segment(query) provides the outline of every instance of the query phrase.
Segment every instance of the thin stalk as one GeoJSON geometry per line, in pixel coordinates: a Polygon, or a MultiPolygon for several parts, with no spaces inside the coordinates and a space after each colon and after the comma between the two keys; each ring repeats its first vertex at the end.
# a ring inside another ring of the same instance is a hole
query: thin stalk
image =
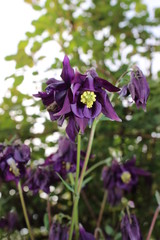
{"type": "Polygon", "coordinates": [[[21,203],[23,211],[24,216],[26,223],[29,233],[31,240],[35,240],[34,239],[32,231],[29,220],[27,212],[25,203],[24,199],[21,185],[20,180],[18,183],[18,189],[21,203]]]}
{"type": "Polygon", "coordinates": [[[107,158],[107,159],[100,161],[94,165],[92,166],[86,171],[85,176],[85,177],[98,167],[107,163],[108,160],[110,160],[110,158],[107,158]]]}
{"type": "Polygon", "coordinates": [[[80,168],[80,160],[81,144],[81,134],[79,131],[78,136],[77,153],[77,157],[76,172],[75,185],[74,194],[75,192],[74,201],[74,206],[76,201],[77,201],[76,207],[77,206],[72,213],[72,217],[70,230],[69,239],[72,239],[73,232],[74,226],[75,224],[76,235],[76,239],[78,239],[79,232],[79,228],[78,213],[78,201],[75,199],[79,198],[78,195],[78,183],[80,168]]]}
{"type": "Polygon", "coordinates": [[[156,210],[153,217],[149,231],[147,236],[146,240],[150,240],[151,235],[155,225],[156,220],[160,211],[160,205],[159,205],[156,210]]]}
{"type": "MultiPolygon", "coordinates": [[[[89,158],[91,152],[92,142],[93,144],[94,135],[96,127],[96,125],[98,121],[95,119],[92,126],[90,135],[89,140],[88,147],[87,145],[87,150],[83,166],[81,173],[79,182],[78,186],[77,193],[75,196],[73,209],[72,213],[72,217],[70,230],[69,235],[69,240],[72,240],[73,231],[76,218],[76,214],[78,206],[79,199],[79,195],[81,190],[83,181],[89,158]]],[[[101,116],[101,113],[98,118],[98,120],[101,116]]]]}
{"type": "MultiPolygon", "coordinates": [[[[103,200],[102,201],[100,210],[98,219],[96,229],[100,229],[100,227],[103,215],[104,211],[107,198],[107,191],[104,192],[103,200]]],[[[95,231],[95,239],[98,240],[98,231],[95,231]]]]}
{"type": "Polygon", "coordinates": [[[51,208],[51,206],[49,197],[48,195],[47,204],[47,209],[48,215],[49,225],[49,229],[50,229],[52,222],[51,208]]]}

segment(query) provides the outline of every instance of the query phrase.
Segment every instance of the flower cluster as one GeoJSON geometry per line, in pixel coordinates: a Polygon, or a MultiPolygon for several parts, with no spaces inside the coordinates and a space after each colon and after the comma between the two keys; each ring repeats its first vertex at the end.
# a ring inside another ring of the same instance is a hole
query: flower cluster
{"type": "Polygon", "coordinates": [[[141,107],[145,110],[146,110],[146,106],[147,100],[149,96],[150,91],[149,86],[145,77],[142,71],[136,66],[135,65],[132,72],[131,70],[131,75],[130,82],[121,89],[120,96],[124,97],[129,95],[130,93],[133,100],[134,101],[135,101],[137,108],[141,107]]]}
{"type": "Polygon", "coordinates": [[[1,144],[0,147],[0,174],[1,178],[7,180],[5,181],[9,181],[13,180],[17,182],[18,182],[18,180],[24,176],[26,171],[26,167],[25,167],[27,163],[30,159],[30,151],[29,147],[23,144],[22,145],[18,144],[14,143],[16,144],[9,145],[1,144]]]}
{"type": "MultiPolygon", "coordinates": [[[[39,190],[43,190],[44,192],[49,193],[49,187],[59,181],[60,179],[57,173],[64,179],[65,179],[68,173],[71,172],[75,172],[76,170],[76,159],[77,153],[76,144],[72,142],[67,138],[62,136],[59,140],[58,149],[56,153],[52,154],[48,157],[46,159],[44,163],[44,164],[39,165],[37,169],[35,170],[29,169],[26,176],[27,180],[25,184],[26,185],[28,186],[30,190],[31,190],[36,194],[39,190]]],[[[83,163],[82,159],[84,154],[85,153],[81,152],[81,160],[80,164],[82,168],[83,163]]]]}
{"type": "Polygon", "coordinates": [[[126,214],[125,214],[122,219],[121,225],[122,239],[123,240],[134,240],[132,239],[138,240],[142,240],[142,237],[139,226],[137,219],[135,215],[131,215],[129,216],[126,214]]]}
{"type": "Polygon", "coordinates": [[[119,203],[123,195],[124,191],[131,191],[133,188],[138,182],[138,176],[146,176],[146,177],[150,176],[150,173],[141,169],[140,169],[135,166],[136,160],[135,156],[132,159],[122,164],[115,160],[112,161],[112,165],[109,167],[105,167],[103,168],[102,177],[104,184],[105,189],[108,191],[108,201],[111,205],[115,205],[119,203]]]}
{"type": "Polygon", "coordinates": [[[99,77],[94,69],[90,69],[84,74],[79,73],[78,71],[74,72],[74,71],[70,65],[69,59],[65,55],[63,63],[63,69],[61,75],[62,81],[52,78],[47,81],[47,87],[45,92],[39,92],[38,94],[34,94],[35,97],[41,98],[43,103],[46,107],[50,115],[50,119],[53,121],[57,120],[59,125],[61,126],[66,118],[68,120],[68,124],[66,128],[66,131],[69,137],[73,141],[75,141],[75,138],[79,130],[83,133],[88,124],[91,125],[94,119],[101,113],[112,120],[121,121],[117,114],[112,106],[107,94],[107,91],[112,92],[118,92],[120,89],[114,86],[106,80],[99,77]]]}

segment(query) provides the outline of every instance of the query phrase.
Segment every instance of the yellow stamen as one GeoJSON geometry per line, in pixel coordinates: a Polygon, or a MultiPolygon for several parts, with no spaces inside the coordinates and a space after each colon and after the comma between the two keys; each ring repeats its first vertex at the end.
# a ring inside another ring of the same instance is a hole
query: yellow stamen
{"type": "Polygon", "coordinates": [[[128,184],[131,180],[131,174],[127,171],[126,171],[122,173],[121,178],[121,179],[123,182],[124,183],[128,184]]]}
{"type": "Polygon", "coordinates": [[[82,95],[81,96],[81,102],[87,105],[87,108],[92,108],[93,104],[96,100],[96,96],[94,92],[90,91],[84,91],[82,95]]]}
{"type": "Polygon", "coordinates": [[[9,171],[11,171],[17,178],[20,174],[19,169],[18,170],[17,165],[14,159],[13,158],[9,158],[7,161],[8,165],[10,166],[9,171]]]}

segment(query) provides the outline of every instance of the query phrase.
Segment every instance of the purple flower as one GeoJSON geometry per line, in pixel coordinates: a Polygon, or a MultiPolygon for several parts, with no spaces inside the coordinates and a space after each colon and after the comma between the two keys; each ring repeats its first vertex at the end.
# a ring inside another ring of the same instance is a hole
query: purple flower
{"type": "Polygon", "coordinates": [[[101,78],[99,78],[95,70],[94,69],[90,69],[83,75],[78,72],[76,72],[72,87],[73,97],[73,102],[71,105],[72,112],[73,112],[75,116],[75,120],[77,123],[82,133],[83,133],[87,125],[92,123],[95,118],[101,113],[102,113],[107,117],[113,120],[120,121],[121,121],[119,117],[117,115],[113,107],[112,106],[107,94],[106,90],[110,92],[116,92],[120,90],[107,81],[101,78]]]}
{"type": "Polygon", "coordinates": [[[123,240],[142,240],[142,236],[141,234],[139,225],[135,215],[130,215],[130,216],[129,218],[127,214],[125,214],[122,219],[121,225],[122,239],[123,240]]]}
{"type": "Polygon", "coordinates": [[[49,240],[68,240],[68,227],[66,226],[61,225],[63,224],[57,223],[53,223],[50,229],[49,236],[49,240]]]}
{"type": "Polygon", "coordinates": [[[94,236],[90,233],[86,232],[82,225],[80,225],[79,230],[79,240],[95,240],[94,236]]]}
{"type": "Polygon", "coordinates": [[[135,166],[136,160],[135,156],[132,159],[122,164],[117,162],[116,160],[112,161],[112,163],[111,167],[105,167],[103,168],[102,177],[104,184],[104,186],[108,192],[108,201],[111,205],[115,205],[120,202],[121,199],[123,195],[124,191],[130,191],[134,188],[133,187],[137,185],[139,176],[150,176],[150,173],[141,169],[140,169],[135,166]]]}
{"type": "Polygon", "coordinates": [[[6,217],[4,217],[0,218],[0,229],[6,229],[10,231],[12,231],[18,227],[18,216],[16,212],[9,212],[6,217]]]}
{"type": "MultiPolygon", "coordinates": [[[[52,154],[48,157],[46,159],[44,163],[44,164],[39,165],[37,169],[35,170],[29,169],[26,176],[27,181],[25,183],[29,188],[35,194],[40,190],[42,190],[47,193],[49,193],[49,187],[60,181],[60,179],[57,173],[64,179],[65,179],[68,173],[71,172],[75,172],[76,170],[76,164],[77,148],[75,143],[71,142],[68,138],[62,136],[59,140],[58,149],[56,153],[52,154]]],[[[85,153],[81,152],[81,160],[80,164],[81,168],[83,165],[83,163],[82,159],[84,154],[85,153]]]]}
{"type": "Polygon", "coordinates": [[[130,93],[132,98],[135,102],[137,107],[138,108],[142,107],[145,111],[146,110],[146,106],[147,100],[149,96],[150,91],[148,83],[142,71],[136,66],[135,66],[133,70],[132,72],[131,70],[131,76],[130,83],[127,85],[123,86],[122,90],[121,88],[120,96],[125,97],[123,96],[128,96],[130,93]]]}
{"type": "MultiPolygon", "coordinates": [[[[56,223],[54,222],[51,227],[50,230],[49,236],[49,240],[68,240],[69,227],[68,227],[65,225],[59,224],[61,223],[56,223]]],[[[86,232],[82,225],[80,223],[79,230],[79,240],[95,240],[94,236],[90,233],[86,232]]],[[[76,238],[74,238],[75,236],[75,232],[73,235],[73,240],[76,238]]]]}
{"type": "Polygon", "coordinates": [[[48,85],[45,91],[46,92],[39,92],[38,94],[34,94],[35,97],[37,97],[41,98],[43,103],[46,107],[50,115],[51,120],[53,121],[57,120],[60,127],[63,123],[65,118],[68,117],[69,113],[71,112],[71,108],[70,103],[72,100],[72,96],[71,85],[72,81],[74,78],[74,71],[71,67],[70,65],[69,58],[65,55],[63,62],[63,69],[61,75],[62,80],[57,80],[53,78],[52,78],[47,81],[47,85],[48,85]]]}
{"type": "Polygon", "coordinates": [[[0,165],[1,177],[6,180],[9,181],[13,180],[17,182],[17,181],[25,175],[25,166],[29,160],[30,158],[30,151],[29,147],[23,144],[22,145],[18,144],[14,143],[16,144],[6,146],[6,145],[1,144],[0,149],[0,165]]]}
{"type": "Polygon", "coordinates": [[[71,68],[69,60],[65,55],[63,63],[63,68],[61,76],[63,81],[52,78],[47,81],[47,87],[45,92],[39,92],[38,94],[34,94],[35,97],[41,98],[43,103],[46,107],[50,115],[51,120],[53,121],[57,120],[59,125],[61,126],[66,118],[68,119],[68,123],[66,131],[70,139],[74,142],[74,140],[80,129],[82,134],[89,123],[91,125],[93,120],[101,113],[113,120],[120,121],[120,119],[117,115],[110,102],[106,91],[115,92],[119,91],[120,89],[114,86],[106,80],[99,78],[95,70],[93,69],[88,70],[86,74],[74,73],[74,70],[71,68]]]}

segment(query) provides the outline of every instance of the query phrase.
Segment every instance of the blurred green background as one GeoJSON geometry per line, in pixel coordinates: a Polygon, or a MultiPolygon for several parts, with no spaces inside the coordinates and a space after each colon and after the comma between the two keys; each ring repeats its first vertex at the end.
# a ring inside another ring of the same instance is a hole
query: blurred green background
{"type": "MultiPolygon", "coordinates": [[[[160,72],[155,70],[158,65],[160,46],[160,8],[155,8],[152,14],[144,1],[118,0],[52,0],[38,1],[26,0],[25,2],[32,5],[33,9],[40,12],[40,17],[31,23],[34,27],[32,32],[26,32],[26,37],[19,42],[16,54],[5,57],[7,61],[15,61],[16,65],[15,70],[11,76],[6,76],[6,81],[13,81],[13,85],[8,91],[0,105],[0,142],[11,138],[15,135],[32,148],[32,165],[36,164],[44,159],[50,153],[55,150],[58,136],[65,133],[63,128],[58,129],[56,123],[51,122],[41,102],[34,99],[32,95],[42,88],[45,89],[46,78],[53,77],[59,79],[63,56],[67,54],[70,58],[72,67],[76,67],[82,72],[91,67],[95,67],[99,75],[114,84],[129,65],[137,64],[145,74],[149,83],[151,91],[147,105],[147,113],[136,109],[135,105],[119,99],[118,94],[114,96],[113,101],[116,110],[123,123],[103,121],[97,127],[92,153],[95,154],[95,159],[91,159],[90,166],[101,160],[110,157],[119,158],[126,160],[136,154],[138,166],[152,172],[152,184],[146,182],[141,179],[135,192],[127,197],[135,201],[136,207],[135,211],[145,239],[156,206],[155,191],[160,189],[160,78],[160,72]],[[53,57],[50,62],[47,57],[53,53],[53,57]]],[[[92,174],[93,178],[84,189],[80,203],[80,217],[81,221],[87,229],[93,232],[98,212],[103,196],[103,184],[101,180],[101,166],[92,174]]],[[[25,196],[32,224],[37,232],[37,239],[47,239],[45,228],[41,228],[41,234],[37,228],[44,225],[44,218],[47,200],[26,192],[25,196]]],[[[0,214],[4,215],[13,208],[17,210],[21,221],[20,228],[25,226],[19,204],[17,191],[12,195],[10,191],[17,188],[13,183],[7,183],[1,183],[0,214]]],[[[72,206],[70,192],[68,194],[61,184],[55,186],[52,210],[54,214],[61,212],[70,215],[72,206]]],[[[119,219],[120,207],[112,208],[106,205],[102,226],[115,239],[121,239],[118,234],[120,226],[119,219]]],[[[153,239],[159,239],[160,233],[160,218],[159,216],[153,234],[153,239]]],[[[89,129],[83,139],[83,150],[87,144],[89,129]]],[[[125,76],[121,83],[121,87],[129,80],[129,76],[125,76]]]]}

